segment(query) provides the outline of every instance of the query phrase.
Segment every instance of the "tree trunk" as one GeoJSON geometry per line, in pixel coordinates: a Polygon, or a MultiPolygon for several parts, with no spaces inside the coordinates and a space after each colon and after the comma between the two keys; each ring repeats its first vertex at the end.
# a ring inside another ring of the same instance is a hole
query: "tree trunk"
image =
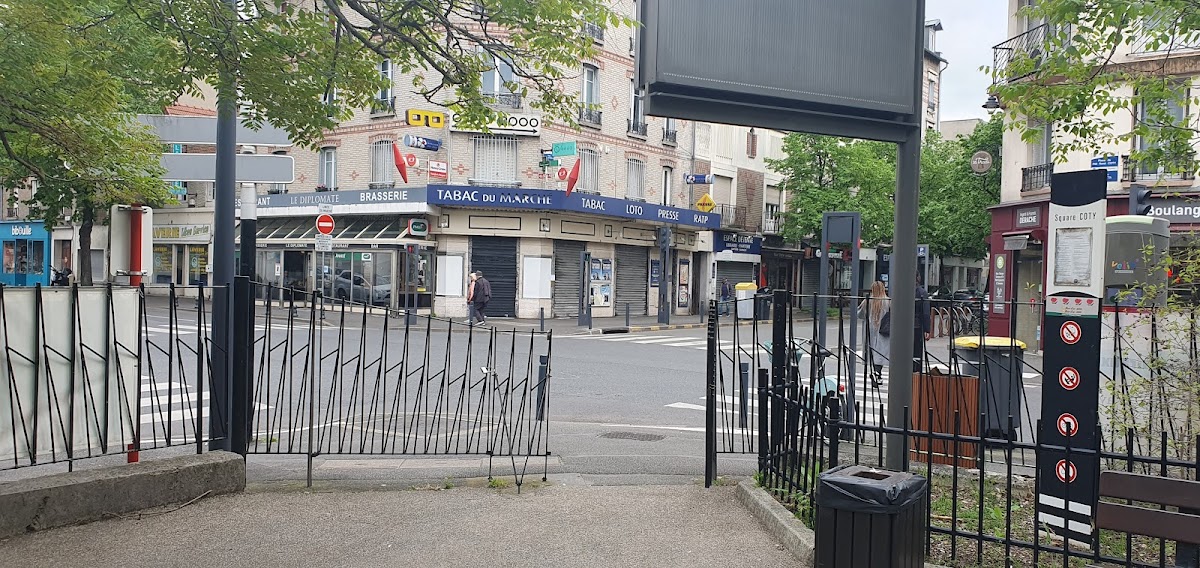
{"type": "Polygon", "coordinates": [[[95,219],[95,211],[90,205],[81,205],[81,222],[78,232],[78,252],[77,281],[82,286],[90,286],[94,284],[92,280],[92,263],[91,252],[92,230],[95,219]]]}

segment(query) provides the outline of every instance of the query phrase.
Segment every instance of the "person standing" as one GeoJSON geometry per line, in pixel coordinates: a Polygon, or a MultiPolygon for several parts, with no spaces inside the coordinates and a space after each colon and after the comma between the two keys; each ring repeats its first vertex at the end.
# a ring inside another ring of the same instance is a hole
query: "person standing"
{"type": "Polygon", "coordinates": [[[923,366],[925,341],[932,339],[932,327],[930,313],[930,301],[929,296],[921,280],[919,274],[916,280],[915,296],[916,300],[914,319],[913,348],[913,370],[915,374],[921,372],[923,366]]]}
{"type": "Polygon", "coordinates": [[[732,288],[727,278],[722,280],[720,292],[720,303],[718,313],[721,314],[728,314],[730,310],[729,307],[729,302],[732,292],[732,288]]]}
{"type": "Polygon", "coordinates": [[[880,281],[876,281],[871,285],[870,296],[862,301],[859,307],[859,312],[865,314],[868,326],[869,359],[874,371],[873,378],[876,388],[882,385],[882,368],[889,364],[891,323],[890,302],[884,283],[880,281]]]}
{"type": "Polygon", "coordinates": [[[474,279],[473,294],[471,299],[475,318],[477,318],[479,323],[486,323],[486,317],[485,312],[487,305],[491,298],[491,289],[490,282],[486,279],[481,271],[474,272],[474,279]]]}

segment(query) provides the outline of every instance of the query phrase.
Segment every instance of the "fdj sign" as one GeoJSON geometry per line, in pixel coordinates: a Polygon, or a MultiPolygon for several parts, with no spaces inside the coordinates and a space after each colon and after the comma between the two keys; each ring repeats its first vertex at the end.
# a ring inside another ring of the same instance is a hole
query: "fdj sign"
{"type": "Polygon", "coordinates": [[[427,111],[415,109],[408,109],[406,112],[406,122],[411,126],[423,126],[433,128],[444,128],[446,121],[446,115],[441,112],[427,111]]]}

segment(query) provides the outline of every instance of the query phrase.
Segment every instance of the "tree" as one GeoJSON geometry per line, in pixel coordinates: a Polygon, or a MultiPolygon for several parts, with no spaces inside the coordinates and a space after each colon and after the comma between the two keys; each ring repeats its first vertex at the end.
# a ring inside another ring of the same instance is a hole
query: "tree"
{"type": "MultiPolygon", "coordinates": [[[[130,83],[119,73],[139,69],[142,82],[150,78],[154,47],[150,39],[138,37],[128,22],[110,18],[100,3],[84,3],[61,0],[12,0],[0,6],[0,34],[4,36],[5,56],[0,61],[0,187],[14,188],[37,182],[37,192],[28,203],[32,215],[53,228],[68,211],[74,211],[81,221],[80,242],[82,250],[90,250],[90,227],[111,202],[158,204],[167,194],[157,175],[159,147],[150,134],[136,125],[126,111],[162,92],[150,87],[130,88],[130,83]],[[135,64],[134,58],[146,58],[135,64]]],[[[90,255],[81,254],[78,269],[83,284],[90,283],[90,255]]]]}
{"type": "MultiPolygon", "coordinates": [[[[81,221],[80,248],[90,249],[90,226],[111,204],[137,202],[154,205],[166,199],[165,187],[157,178],[159,148],[148,132],[130,119],[131,112],[159,112],[181,94],[212,84],[225,97],[237,94],[242,122],[253,127],[269,122],[287,130],[298,144],[313,144],[356,108],[366,107],[383,84],[377,66],[382,58],[390,59],[392,68],[415,73],[413,91],[454,111],[463,124],[485,127],[501,114],[490,106],[492,95],[483,91],[481,75],[501,62],[513,69],[513,80],[504,86],[551,119],[574,125],[577,101],[559,87],[581,60],[595,55],[598,49],[588,34],[567,32],[589,23],[608,28],[632,23],[608,8],[604,0],[422,0],[406,2],[367,2],[357,0],[238,0],[236,11],[223,0],[10,0],[0,4],[0,32],[5,40],[5,57],[0,59],[0,137],[0,186],[12,188],[36,179],[40,187],[27,205],[51,226],[61,222],[64,210],[73,210],[81,221]]],[[[83,254],[78,269],[83,283],[90,283],[90,255],[83,254]]]]}
{"type": "MultiPolygon", "coordinates": [[[[784,140],[785,159],[767,161],[770,168],[784,176],[783,189],[789,192],[789,206],[784,216],[783,237],[793,242],[820,234],[822,213],[829,211],[859,211],[862,215],[862,237],[867,246],[891,243],[894,216],[895,164],[895,146],[885,143],[792,133],[784,140]]],[[[983,179],[971,172],[969,158],[975,151],[984,150],[998,157],[1002,130],[1002,121],[998,118],[981,125],[972,135],[953,141],[942,140],[936,132],[927,132],[922,150],[919,240],[930,245],[935,254],[980,258],[986,254],[990,223],[987,208],[999,200],[999,176],[996,172],[983,179]]]]}

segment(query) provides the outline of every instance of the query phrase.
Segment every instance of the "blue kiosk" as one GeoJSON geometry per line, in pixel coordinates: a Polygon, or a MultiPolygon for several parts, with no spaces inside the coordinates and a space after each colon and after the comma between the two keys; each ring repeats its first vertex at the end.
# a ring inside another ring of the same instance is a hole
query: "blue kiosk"
{"type": "Polygon", "coordinates": [[[42,221],[18,221],[14,222],[0,222],[0,248],[3,252],[3,264],[0,270],[0,284],[7,286],[33,286],[37,284],[49,285],[51,280],[51,238],[42,221]]]}

